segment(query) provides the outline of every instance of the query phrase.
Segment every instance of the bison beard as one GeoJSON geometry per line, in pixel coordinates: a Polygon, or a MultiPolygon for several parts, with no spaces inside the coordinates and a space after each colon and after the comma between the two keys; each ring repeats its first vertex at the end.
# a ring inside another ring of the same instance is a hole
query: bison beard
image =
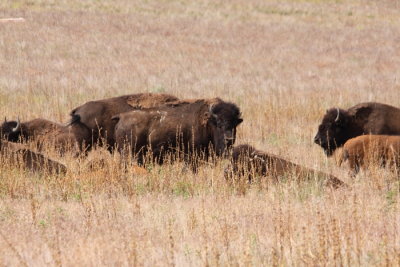
{"type": "Polygon", "coordinates": [[[144,164],[149,153],[153,161],[162,164],[167,156],[174,160],[180,158],[189,163],[195,171],[200,161],[207,160],[211,155],[222,156],[225,150],[235,142],[236,134],[236,128],[242,121],[239,108],[235,105],[218,99],[211,99],[207,100],[199,99],[201,100],[180,101],[168,104],[158,108],[154,108],[132,111],[114,116],[113,120],[117,123],[115,129],[115,134],[119,150],[123,153],[129,152],[136,156],[139,164],[144,164]]]}
{"type": "Polygon", "coordinates": [[[246,144],[233,147],[231,162],[229,166],[225,168],[225,176],[227,179],[232,178],[232,175],[236,175],[246,177],[250,183],[254,178],[254,176],[265,176],[272,177],[276,182],[281,177],[288,175],[295,175],[298,180],[308,180],[314,177],[323,177],[325,180],[325,185],[334,188],[345,186],[345,183],[336,177],[335,176],[301,166],[271,154],[257,150],[253,147],[246,144]]]}

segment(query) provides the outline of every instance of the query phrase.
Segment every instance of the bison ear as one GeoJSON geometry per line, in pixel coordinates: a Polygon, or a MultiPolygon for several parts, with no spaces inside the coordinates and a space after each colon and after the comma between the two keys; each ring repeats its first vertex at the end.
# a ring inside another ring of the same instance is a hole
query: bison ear
{"type": "Polygon", "coordinates": [[[118,123],[120,119],[120,116],[118,115],[116,115],[114,116],[110,119],[116,123],[118,123]]]}
{"type": "Polygon", "coordinates": [[[237,121],[237,125],[241,124],[243,121],[242,117],[241,119],[240,117],[237,121]]]}

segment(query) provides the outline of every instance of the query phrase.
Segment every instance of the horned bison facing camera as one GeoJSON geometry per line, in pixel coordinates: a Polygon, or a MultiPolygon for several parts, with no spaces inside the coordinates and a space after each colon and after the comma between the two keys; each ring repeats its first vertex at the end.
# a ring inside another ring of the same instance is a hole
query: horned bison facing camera
{"type": "Polygon", "coordinates": [[[337,108],[328,109],[324,116],[314,140],[314,142],[322,147],[327,155],[331,156],[336,149],[344,145],[346,141],[357,136],[369,134],[400,135],[400,109],[389,105],[373,102],[366,103],[361,103],[346,110],[337,108]]]}
{"type": "Polygon", "coordinates": [[[335,188],[338,188],[345,185],[341,180],[334,176],[293,163],[277,156],[263,151],[258,150],[251,146],[246,144],[242,144],[234,147],[232,153],[231,163],[225,168],[225,176],[227,179],[232,178],[232,175],[236,175],[246,177],[251,182],[255,176],[267,176],[272,178],[276,181],[286,176],[288,177],[293,176],[300,181],[309,179],[315,177],[320,177],[324,179],[325,185],[335,188]]]}
{"type": "Polygon", "coordinates": [[[112,117],[116,124],[115,133],[117,144],[121,152],[128,148],[128,150],[137,156],[139,165],[144,162],[145,155],[151,153],[153,160],[161,164],[164,160],[165,156],[169,154],[174,155],[183,155],[184,160],[191,163],[195,170],[199,160],[207,160],[210,155],[214,153],[218,156],[223,155],[227,148],[234,144],[236,136],[236,128],[242,121],[239,108],[233,103],[225,102],[217,98],[215,99],[203,99],[187,101],[180,101],[157,108],[142,109],[120,114],[112,117]]]}
{"type": "Polygon", "coordinates": [[[114,129],[117,121],[110,119],[115,115],[137,109],[155,107],[159,106],[166,103],[178,100],[175,96],[164,94],[140,93],[138,94],[127,95],[88,102],[76,108],[70,113],[71,117],[71,127],[75,130],[80,133],[82,128],[87,128],[86,135],[78,134],[76,138],[81,146],[85,145],[89,148],[95,144],[107,147],[111,152],[115,143],[114,129]]]}
{"type": "Polygon", "coordinates": [[[339,166],[345,161],[348,161],[352,176],[355,176],[359,171],[361,167],[365,168],[372,165],[388,166],[395,169],[397,172],[400,165],[400,136],[374,135],[363,135],[349,140],[345,143],[338,162],[339,166]]]}

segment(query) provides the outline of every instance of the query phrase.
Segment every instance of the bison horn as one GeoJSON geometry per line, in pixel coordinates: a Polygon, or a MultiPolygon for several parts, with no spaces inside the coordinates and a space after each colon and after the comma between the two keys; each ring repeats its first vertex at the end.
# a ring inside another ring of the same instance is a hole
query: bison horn
{"type": "Polygon", "coordinates": [[[20,131],[21,126],[19,117],[17,120],[17,124],[15,128],[12,129],[13,132],[17,132],[20,131]]]}
{"type": "Polygon", "coordinates": [[[212,107],[213,109],[213,105],[212,103],[209,107],[209,113],[212,114],[213,114],[212,107]]]}
{"type": "Polygon", "coordinates": [[[213,112],[212,108],[213,109],[214,104],[211,104],[209,108],[209,111],[210,115],[211,115],[216,118],[217,118],[217,115],[213,112]]]}
{"type": "Polygon", "coordinates": [[[5,116],[4,123],[8,122],[7,121],[6,117],[5,116]]]}
{"type": "Polygon", "coordinates": [[[337,109],[337,115],[335,119],[335,122],[338,122],[339,121],[339,117],[340,113],[339,108],[335,108],[337,109]]]}

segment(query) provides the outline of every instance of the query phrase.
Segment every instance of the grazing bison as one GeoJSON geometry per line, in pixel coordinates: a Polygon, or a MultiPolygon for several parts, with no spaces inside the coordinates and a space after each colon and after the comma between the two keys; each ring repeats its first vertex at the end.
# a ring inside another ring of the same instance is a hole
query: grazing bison
{"type": "Polygon", "coordinates": [[[2,160],[2,164],[10,164],[21,167],[26,168],[34,172],[57,173],[66,173],[67,169],[64,165],[56,161],[50,159],[38,153],[32,151],[19,144],[12,143],[2,140],[4,141],[0,141],[0,153],[2,160]]]}
{"type": "Polygon", "coordinates": [[[295,175],[300,180],[306,180],[317,176],[326,179],[325,185],[330,186],[334,188],[338,188],[346,184],[336,177],[330,174],[328,174],[299,165],[286,160],[274,155],[258,150],[251,146],[246,144],[242,144],[233,148],[231,161],[229,166],[225,168],[225,177],[228,178],[235,174],[247,177],[249,181],[252,181],[254,175],[261,176],[268,176],[273,177],[276,181],[280,177],[287,175],[295,175]]]}
{"type": "Polygon", "coordinates": [[[113,117],[112,120],[116,123],[115,134],[118,146],[120,150],[124,150],[124,147],[129,146],[129,150],[138,156],[138,163],[142,165],[145,154],[150,151],[154,160],[161,164],[167,154],[183,153],[185,160],[190,162],[195,171],[199,158],[207,159],[214,151],[218,157],[223,154],[227,148],[234,144],[236,136],[236,128],[242,121],[240,110],[235,104],[223,101],[218,98],[205,100],[204,99],[185,101],[179,101],[156,108],[143,109],[120,114],[113,117]]]}
{"type": "Polygon", "coordinates": [[[75,137],[82,147],[85,143],[89,147],[96,144],[107,146],[111,152],[115,143],[114,130],[116,122],[110,119],[115,115],[137,109],[155,107],[170,102],[178,100],[179,99],[171,95],[165,94],[139,93],[141,94],[137,94],[127,95],[100,100],[92,101],[86,103],[74,109],[71,113],[71,120],[70,124],[73,129],[78,128],[77,131],[79,135],[75,137]],[[86,128],[86,132],[82,132],[82,128],[86,128]],[[87,133],[85,135],[81,133],[87,133]]]}
{"type": "Polygon", "coordinates": [[[339,166],[345,161],[348,160],[351,171],[351,175],[354,176],[358,173],[361,167],[368,166],[372,164],[379,164],[383,166],[389,165],[388,166],[399,169],[400,165],[400,136],[376,135],[363,135],[350,139],[345,143],[338,162],[339,166]]]}
{"type": "Polygon", "coordinates": [[[395,107],[384,104],[372,102],[367,103],[362,103],[345,110],[337,108],[333,108],[328,110],[319,126],[318,131],[314,139],[314,142],[322,147],[327,155],[331,156],[337,147],[341,146],[348,140],[359,135],[370,134],[400,135],[400,109],[395,107]]]}
{"type": "Polygon", "coordinates": [[[60,150],[61,153],[71,149],[76,143],[75,135],[78,135],[78,130],[82,131],[86,131],[86,128],[80,129],[76,128],[74,129],[76,133],[73,133],[71,127],[66,126],[41,118],[21,123],[18,121],[6,121],[1,126],[2,135],[4,136],[6,140],[13,142],[24,141],[33,141],[37,143],[37,149],[42,151],[45,145],[50,145],[60,150]]]}

